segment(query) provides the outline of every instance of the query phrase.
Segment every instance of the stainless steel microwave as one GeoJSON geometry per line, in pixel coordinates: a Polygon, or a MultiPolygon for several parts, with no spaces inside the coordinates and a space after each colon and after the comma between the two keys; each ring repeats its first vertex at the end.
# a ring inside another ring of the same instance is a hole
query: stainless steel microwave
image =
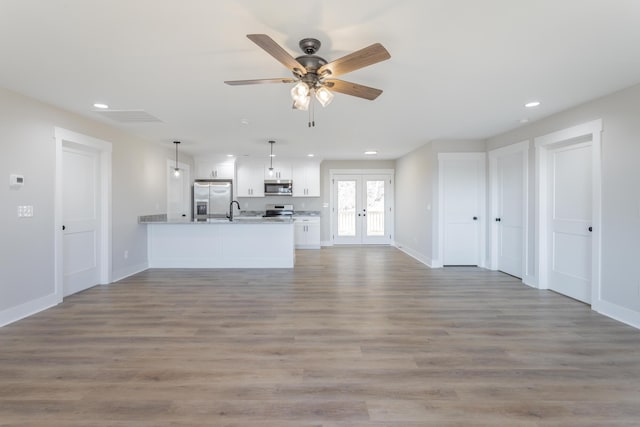
{"type": "Polygon", "coordinates": [[[271,196],[292,196],[292,180],[265,180],[264,185],[264,194],[271,196]]]}

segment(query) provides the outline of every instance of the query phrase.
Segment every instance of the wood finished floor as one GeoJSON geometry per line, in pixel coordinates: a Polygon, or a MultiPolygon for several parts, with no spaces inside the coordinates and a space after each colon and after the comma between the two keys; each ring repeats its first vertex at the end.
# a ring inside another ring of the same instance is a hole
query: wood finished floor
{"type": "Polygon", "coordinates": [[[109,286],[97,287],[67,298],[63,304],[0,329],[0,426],[189,426],[344,427],[377,426],[640,426],[640,331],[592,312],[586,305],[550,292],[530,289],[508,275],[474,268],[430,269],[390,246],[298,251],[295,270],[150,270],[109,286]]]}

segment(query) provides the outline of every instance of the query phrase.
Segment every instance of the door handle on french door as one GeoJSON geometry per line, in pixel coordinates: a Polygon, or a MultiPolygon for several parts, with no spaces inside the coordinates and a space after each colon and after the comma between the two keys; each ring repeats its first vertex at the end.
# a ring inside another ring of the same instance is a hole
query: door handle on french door
{"type": "Polygon", "coordinates": [[[64,225],[62,225],[62,229],[63,231],[66,230],[66,226],[64,225]]]}
{"type": "Polygon", "coordinates": [[[475,216],[473,218],[474,221],[478,220],[478,218],[479,217],[475,216]]]}
{"type": "Polygon", "coordinates": [[[589,232],[592,232],[593,231],[593,227],[591,226],[589,226],[588,229],[589,232]]]}
{"type": "Polygon", "coordinates": [[[496,223],[497,222],[501,222],[501,218],[495,218],[496,223]]]}

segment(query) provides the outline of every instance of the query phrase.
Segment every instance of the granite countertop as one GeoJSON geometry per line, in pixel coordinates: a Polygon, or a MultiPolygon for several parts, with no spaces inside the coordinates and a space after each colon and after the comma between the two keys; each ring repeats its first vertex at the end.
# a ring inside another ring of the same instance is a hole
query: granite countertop
{"type": "Polygon", "coordinates": [[[188,219],[168,219],[166,214],[160,214],[156,215],[147,215],[138,217],[138,223],[143,224],[192,224],[196,225],[219,224],[240,225],[245,224],[282,224],[293,223],[293,218],[282,218],[278,217],[274,218],[264,218],[261,216],[234,216],[234,220],[230,221],[225,218],[211,218],[205,221],[195,221],[188,219]]]}

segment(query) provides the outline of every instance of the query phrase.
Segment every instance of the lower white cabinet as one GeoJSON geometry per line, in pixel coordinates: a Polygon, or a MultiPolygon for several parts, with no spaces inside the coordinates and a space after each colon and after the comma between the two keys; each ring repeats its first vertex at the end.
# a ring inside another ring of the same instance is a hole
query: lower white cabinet
{"type": "Polygon", "coordinates": [[[295,246],[298,249],[320,249],[321,244],[320,231],[320,217],[296,217],[294,226],[295,246]]]}

